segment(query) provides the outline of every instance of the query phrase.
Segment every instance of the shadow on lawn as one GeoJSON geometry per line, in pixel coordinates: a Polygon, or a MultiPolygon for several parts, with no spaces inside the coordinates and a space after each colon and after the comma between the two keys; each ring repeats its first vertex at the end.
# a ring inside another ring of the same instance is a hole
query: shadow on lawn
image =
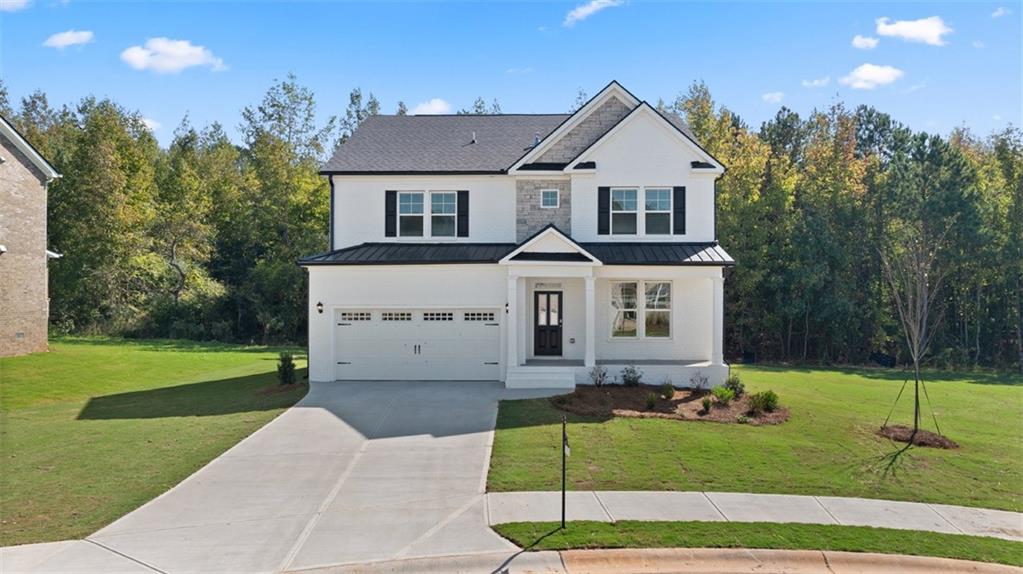
{"type": "MultiPolygon", "coordinates": [[[[308,387],[304,384],[295,384],[293,388],[285,389],[278,388],[274,372],[246,376],[109,395],[90,398],[78,415],[77,420],[147,419],[173,417],[198,417],[271,410],[289,406],[302,397],[308,387]]],[[[296,380],[304,381],[306,369],[298,369],[296,373],[296,380]]]]}
{"type": "MultiPolygon", "coordinates": [[[[868,367],[862,366],[852,367],[830,366],[782,365],[761,364],[763,365],[741,365],[742,370],[770,372],[791,372],[805,374],[833,371],[838,373],[861,376],[868,379],[901,382],[908,377],[912,379],[912,371],[899,368],[868,367]]],[[[932,370],[923,370],[922,376],[927,383],[958,382],[965,382],[970,384],[993,385],[1023,386],[1023,375],[1010,372],[967,372],[932,370]]]]}
{"type": "Polygon", "coordinates": [[[238,343],[225,343],[213,341],[198,341],[182,339],[132,339],[113,337],[81,337],[67,336],[51,339],[51,342],[67,345],[105,346],[127,348],[134,350],[161,351],[213,352],[247,353],[290,352],[294,354],[296,359],[305,359],[305,349],[301,347],[294,347],[285,345],[272,346],[249,345],[238,343]]]}

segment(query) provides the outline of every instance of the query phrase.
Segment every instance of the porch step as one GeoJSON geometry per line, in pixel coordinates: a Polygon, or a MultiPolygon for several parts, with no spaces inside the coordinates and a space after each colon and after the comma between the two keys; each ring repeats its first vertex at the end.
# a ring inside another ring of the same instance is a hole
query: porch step
{"type": "Polygon", "coordinates": [[[576,372],[580,367],[566,366],[516,366],[508,369],[505,382],[506,388],[554,388],[575,389],[576,372]]]}

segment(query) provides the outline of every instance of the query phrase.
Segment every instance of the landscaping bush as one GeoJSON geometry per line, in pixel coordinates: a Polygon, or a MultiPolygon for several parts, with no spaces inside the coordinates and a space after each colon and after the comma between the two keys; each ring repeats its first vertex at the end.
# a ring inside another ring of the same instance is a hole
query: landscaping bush
{"type": "Polygon", "coordinates": [[[653,410],[655,407],[657,402],[658,396],[656,393],[650,392],[646,397],[646,410],[653,410]]]}
{"type": "Polygon", "coordinates": [[[292,353],[280,353],[277,368],[278,380],[280,385],[289,385],[294,384],[296,380],[294,359],[292,353]]]}
{"type": "Polygon", "coordinates": [[[712,400],[710,396],[704,396],[702,400],[702,404],[704,413],[709,413],[712,405],[712,400]]]}
{"type": "Polygon", "coordinates": [[[772,412],[778,408],[779,402],[779,398],[775,392],[770,390],[762,392],[756,393],[750,396],[749,403],[749,412],[754,415],[766,412],[772,412]]]}
{"type": "Polygon", "coordinates": [[[607,382],[607,369],[601,366],[595,366],[590,369],[589,375],[592,383],[595,387],[601,387],[607,382]]]}
{"type": "Polygon", "coordinates": [[[670,380],[671,379],[667,379],[660,385],[660,393],[662,397],[666,400],[671,400],[674,396],[675,390],[670,380]]]}
{"type": "Polygon", "coordinates": [[[727,379],[724,386],[732,391],[734,395],[734,398],[739,398],[745,393],[745,389],[744,385],[737,374],[731,374],[727,379]]]}
{"type": "Polygon", "coordinates": [[[638,369],[633,365],[627,365],[621,372],[622,381],[625,386],[629,386],[631,387],[639,385],[642,377],[642,371],[638,369]]]}
{"type": "Polygon", "coordinates": [[[734,390],[723,386],[713,389],[713,394],[718,403],[727,407],[735,396],[734,390]]]}
{"type": "Polygon", "coordinates": [[[709,381],[707,377],[698,371],[691,376],[690,381],[690,388],[697,391],[705,390],[708,386],[709,381]]]}
{"type": "Polygon", "coordinates": [[[748,416],[744,415],[740,415],[736,418],[736,422],[739,424],[747,424],[750,422],[748,416]]]}

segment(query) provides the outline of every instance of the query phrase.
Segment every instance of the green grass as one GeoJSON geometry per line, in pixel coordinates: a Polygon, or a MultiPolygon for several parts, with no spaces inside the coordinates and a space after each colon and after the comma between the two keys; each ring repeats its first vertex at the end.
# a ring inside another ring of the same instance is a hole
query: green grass
{"type": "Polygon", "coordinates": [[[581,521],[568,523],[566,530],[559,530],[560,523],[512,523],[493,526],[498,533],[528,550],[557,550],[599,548],[738,548],[845,551],[928,556],[999,563],[1023,567],[1023,543],[987,537],[850,526],[797,524],[705,522],[642,522],[626,521],[615,523],[581,521]]]}
{"type": "Polygon", "coordinates": [[[259,392],[276,384],[276,359],[279,349],[181,341],[133,341],[103,338],[62,338],[51,341],[51,352],[0,360],[0,546],[83,537],[162,493],[278,415],[304,395],[306,385],[281,393],[259,392]]]}
{"type": "MultiPolygon", "coordinates": [[[[901,373],[876,369],[825,369],[737,367],[750,393],[772,388],[791,412],[790,420],[782,425],[757,427],[748,425],[619,418],[604,421],[569,415],[570,456],[567,471],[570,490],[693,490],[852,496],[955,504],[1021,511],[1023,500],[1023,377],[1010,375],[927,373],[927,387],[943,432],[962,446],[957,450],[912,448],[890,469],[884,458],[899,447],[875,434],[892,405],[903,381],[901,373]]],[[[545,399],[501,402],[488,481],[490,491],[557,490],[560,486],[560,423],[562,414],[545,399]]],[[[895,423],[912,421],[911,383],[892,418],[895,423]]],[[[925,423],[933,428],[928,410],[925,423]]]]}

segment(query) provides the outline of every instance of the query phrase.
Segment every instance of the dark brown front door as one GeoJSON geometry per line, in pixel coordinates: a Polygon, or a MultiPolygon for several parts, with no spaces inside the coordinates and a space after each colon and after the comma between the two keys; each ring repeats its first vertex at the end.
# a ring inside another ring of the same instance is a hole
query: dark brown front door
{"type": "Polygon", "coordinates": [[[534,297],[534,322],[535,326],[534,339],[534,354],[538,356],[562,356],[562,292],[536,291],[534,297]]]}

